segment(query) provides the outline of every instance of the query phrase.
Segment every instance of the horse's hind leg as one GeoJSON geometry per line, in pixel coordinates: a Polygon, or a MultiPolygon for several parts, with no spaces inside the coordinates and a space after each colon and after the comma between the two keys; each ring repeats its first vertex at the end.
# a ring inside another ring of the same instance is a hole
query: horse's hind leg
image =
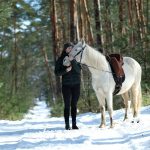
{"type": "Polygon", "coordinates": [[[127,93],[122,94],[122,97],[124,101],[125,106],[125,110],[124,121],[127,119],[128,119],[128,111],[130,107],[129,94],[129,92],[125,92],[127,93]]]}
{"type": "Polygon", "coordinates": [[[137,121],[135,122],[139,122],[138,116],[139,112],[140,105],[141,101],[141,89],[139,85],[138,87],[134,85],[131,90],[132,92],[133,97],[132,102],[133,112],[133,116],[134,120],[131,122],[137,121]]]}
{"type": "Polygon", "coordinates": [[[137,103],[138,93],[137,89],[133,88],[132,89],[132,93],[133,97],[132,102],[133,112],[133,116],[134,118],[137,117],[138,113],[137,107],[137,103]]]}

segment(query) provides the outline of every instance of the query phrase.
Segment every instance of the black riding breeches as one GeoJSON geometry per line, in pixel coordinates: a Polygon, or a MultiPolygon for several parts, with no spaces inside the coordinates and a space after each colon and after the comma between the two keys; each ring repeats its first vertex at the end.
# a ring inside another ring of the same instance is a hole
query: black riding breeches
{"type": "Polygon", "coordinates": [[[72,120],[72,124],[76,124],[76,120],[77,108],[77,104],[80,94],[80,84],[76,84],[78,85],[63,85],[62,87],[62,91],[64,102],[64,113],[65,123],[68,124],[69,124],[70,106],[71,106],[71,112],[72,120]]]}

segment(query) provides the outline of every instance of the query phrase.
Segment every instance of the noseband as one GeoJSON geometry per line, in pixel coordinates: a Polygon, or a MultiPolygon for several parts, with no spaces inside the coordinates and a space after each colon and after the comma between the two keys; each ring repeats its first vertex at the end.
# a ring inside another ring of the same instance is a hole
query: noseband
{"type": "Polygon", "coordinates": [[[74,57],[74,58],[80,54],[81,52],[80,63],[81,63],[83,52],[86,46],[86,45],[83,47],[82,48],[74,57]]]}

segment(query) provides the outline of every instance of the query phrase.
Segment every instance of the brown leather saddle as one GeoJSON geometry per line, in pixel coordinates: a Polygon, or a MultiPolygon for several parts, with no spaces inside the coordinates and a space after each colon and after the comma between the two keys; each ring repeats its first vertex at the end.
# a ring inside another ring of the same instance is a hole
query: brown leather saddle
{"type": "Polygon", "coordinates": [[[125,77],[124,71],[122,67],[124,63],[123,62],[123,57],[119,54],[109,54],[111,55],[107,55],[106,58],[110,65],[114,79],[116,84],[115,89],[113,94],[116,95],[120,90],[122,86],[123,81],[124,83],[125,77]]]}

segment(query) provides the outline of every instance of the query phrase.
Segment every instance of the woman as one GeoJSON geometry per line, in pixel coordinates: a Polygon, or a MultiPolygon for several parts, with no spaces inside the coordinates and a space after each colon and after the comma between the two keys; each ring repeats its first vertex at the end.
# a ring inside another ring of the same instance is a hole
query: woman
{"type": "Polygon", "coordinates": [[[80,80],[81,82],[80,76],[81,68],[80,64],[76,62],[73,58],[68,55],[71,50],[73,46],[73,44],[71,43],[67,43],[65,44],[61,55],[56,62],[55,69],[55,74],[58,76],[62,76],[62,91],[64,102],[64,110],[65,128],[66,130],[70,130],[69,118],[70,114],[70,105],[71,107],[72,127],[72,129],[78,129],[77,125],[76,124],[77,105],[77,104],[80,94],[80,80]]]}

